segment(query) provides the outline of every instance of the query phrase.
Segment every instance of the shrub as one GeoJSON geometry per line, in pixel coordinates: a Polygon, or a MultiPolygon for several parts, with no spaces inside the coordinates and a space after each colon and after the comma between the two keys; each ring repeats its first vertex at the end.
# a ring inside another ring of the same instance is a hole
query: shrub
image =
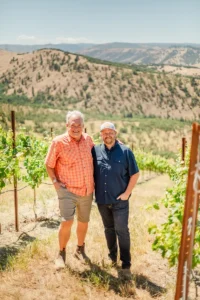
{"type": "Polygon", "coordinates": [[[75,62],[77,63],[79,60],[79,56],[77,55],[76,54],[75,62]]]}
{"type": "Polygon", "coordinates": [[[88,89],[88,85],[87,84],[83,86],[83,90],[86,91],[88,89]]]}
{"type": "Polygon", "coordinates": [[[191,86],[193,87],[198,86],[198,85],[194,77],[192,78],[191,79],[191,86]]]}
{"type": "Polygon", "coordinates": [[[23,89],[22,88],[18,88],[17,91],[17,93],[23,93],[23,89]]]}
{"type": "Polygon", "coordinates": [[[191,102],[191,106],[194,107],[195,107],[200,104],[198,103],[200,102],[198,98],[192,98],[191,102]]]}
{"type": "Polygon", "coordinates": [[[186,97],[190,97],[191,96],[189,92],[188,91],[187,87],[183,87],[185,88],[182,88],[182,91],[185,93],[186,97]]]}
{"type": "Polygon", "coordinates": [[[49,67],[50,70],[54,70],[60,72],[60,65],[56,63],[52,63],[49,67]]]}
{"type": "Polygon", "coordinates": [[[42,77],[40,73],[41,72],[38,72],[36,77],[36,81],[39,81],[42,77]]]}
{"type": "Polygon", "coordinates": [[[35,96],[34,87],[32,87],[32,96],[34,97],[35,96]]]}
{"type": "Polygon", "coordinates": [[[88,82],[93,82],[93,80],[91,74],[88,74],[88,82]]]}
{"type": "Polygon", "coordinates": [[[120,133],[127,133],[128,131],[128,129],[126,128],[121,127],[120,129],[120,133]]]}

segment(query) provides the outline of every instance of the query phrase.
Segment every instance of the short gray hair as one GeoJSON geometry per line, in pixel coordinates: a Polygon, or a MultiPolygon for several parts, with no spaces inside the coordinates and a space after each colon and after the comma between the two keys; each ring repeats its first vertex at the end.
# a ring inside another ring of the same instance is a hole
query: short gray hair
{"type": "Polygon", "coordinates": [[[67,115],[66,116],[66,123],[68,123],[71,117],[74,116],[80,117],[80,118],[83,122],[84,124],[84,115],[79,111],[73,110],[75,111],[68,111],[67,115]]]}

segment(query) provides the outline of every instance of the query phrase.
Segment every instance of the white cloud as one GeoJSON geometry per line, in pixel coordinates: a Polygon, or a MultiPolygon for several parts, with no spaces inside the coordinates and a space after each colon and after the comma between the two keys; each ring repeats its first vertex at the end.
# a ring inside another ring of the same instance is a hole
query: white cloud
{"type": "Polygon", "coordinates": [[[20,35],[16,38],[16,41],[21,44],[28,45],[46,44],[51,43],[52,42],[48,39],[41,37],[29,35],[22,34],[20,35]]]}
{"type": "Polygon", "coordinates": [[[64,43],[69,44],[88,43],[92,43],[96,44],[97,43],[101,43],[105,41],[99,41],[91,40],[87,38],[83,37],[73,38],[75,37],[63,37],[65,36],[52,37],[48,36],[48,38],[46,37],[30,35],[20,34],[16,39],[17,42],[21,44],[33,45],[38,44],[50,44],[48,43],[55,44],[64,43]]]}
{"type": "Polygon", "coordinates": [[[36,39],[36,37],[34,36],[20,35],[17,37],[17,40],[30,40],[28,41],[32,40],[32,41],[36,39]]]}
{"type": "Polygon", "coordinates": [[[57,43],[67,43],[71,44],[82,43],[92,43],[94,42],[88,39],[83,37],[79,38],[65,37],[57,37],[56,40],[57,43]]]}

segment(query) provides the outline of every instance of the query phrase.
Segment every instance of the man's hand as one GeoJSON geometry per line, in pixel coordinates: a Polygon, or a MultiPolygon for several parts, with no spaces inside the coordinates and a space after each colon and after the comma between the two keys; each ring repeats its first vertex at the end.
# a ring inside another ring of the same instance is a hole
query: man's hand
{"type": "Polygon", "coordinates": [[[127,200],[128,200],[128,199],[130,195],[131,194],[128,194],[126,192],[122,193],[122,194],[118,196],[117,200],[124,200],[122,201],[127,200]]]}
{"type": "Polygon", "coordinates": [[[118,196],[117,200],[121,199],[122,200],[128,200],[131,193],[136,183],[139,176],[139,172],[135,174],[130,177],[129,183],[125,191],[125,192],[118,196]]]}
{"type": "Polygon", "coordinates": [[[58,182],[55,182],[53,183],[56,190],[57,190],[61,187],[65,187],[64,186],[61,182],[56,181],[58,182]]]}

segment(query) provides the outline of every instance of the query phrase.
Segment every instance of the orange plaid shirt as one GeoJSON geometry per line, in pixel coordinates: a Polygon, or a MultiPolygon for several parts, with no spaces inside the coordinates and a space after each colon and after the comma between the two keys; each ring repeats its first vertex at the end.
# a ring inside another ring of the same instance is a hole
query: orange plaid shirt
{"type": "Polygon", "coordinates": [[[94,144],[90,136],[84,133],[78,143],[75,139],[70,137],[68,133],[64,134],[56,137],[53,140],[46,157],[45,162],[49,167],[55,169],[55,174],[57,179],[64,184],[69,191],[77,195],[83,196],[88,195],[92,193],[94,189],[93,168],[93,161],[92,157],[91,150],[94,144]]]}

